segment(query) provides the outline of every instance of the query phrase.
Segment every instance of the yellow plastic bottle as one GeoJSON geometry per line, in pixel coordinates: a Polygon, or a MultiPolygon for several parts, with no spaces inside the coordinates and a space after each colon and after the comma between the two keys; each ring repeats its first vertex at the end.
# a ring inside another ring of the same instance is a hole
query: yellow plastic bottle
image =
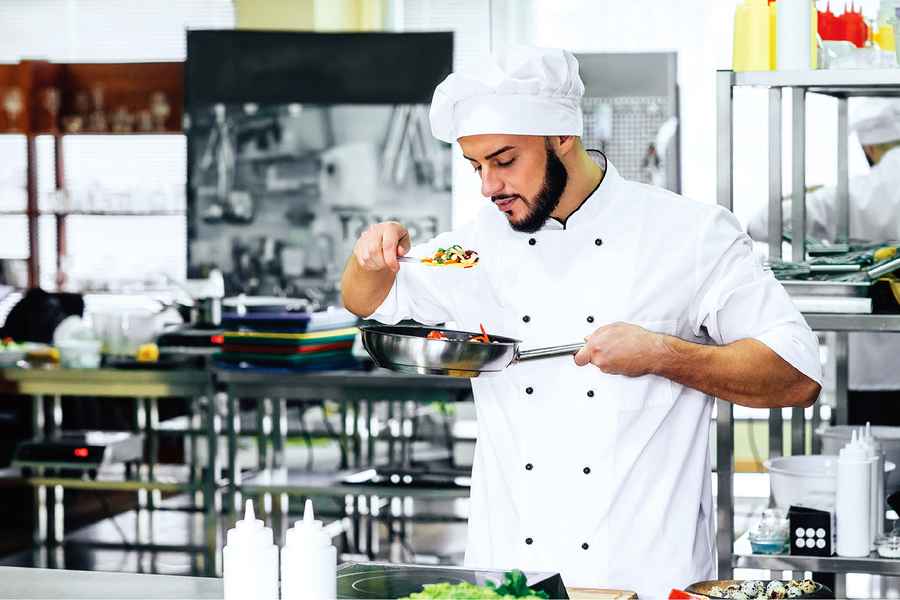
{"type": "Polygon", "coordinates": [[[818,14],[815,0],[811,0],[811,6],[810,17],[811,21],[810,26],[811,39],[810,40],[811,44],[810,67],[812,70],[818,69],[818,14]]]}
{"type": "Polygon", "coordinates": [[[889,52],[895,52],[896,48],[894,28],[894,25],[887,23],[883,23],[879,25],[878,30],[874,35],[874,42],[880,47],[882,51],[889,52]]]}
{"type": "Polygon", "coordinates": [[[745,0],[736,8],[735,17],[733,58],[733,70],[738,71],[770,71],[770,56],[771,50],[770,37],[770,11],[767,0],[745,0]]]}
{"type": "Polygon", "coordinates": [[[773,71],[777,70],[777,9],[776,2],[771,2],[769,5],[769,34],[770,38],[769,49],[769,70],[773,71]]]}

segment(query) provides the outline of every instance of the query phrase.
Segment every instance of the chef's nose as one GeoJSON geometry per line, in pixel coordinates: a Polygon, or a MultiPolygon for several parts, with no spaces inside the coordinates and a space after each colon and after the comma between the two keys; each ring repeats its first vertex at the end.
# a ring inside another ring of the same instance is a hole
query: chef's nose
{"type": "Polygon", "coordinates": [[[482,180],[481,193],[486,197],[491,197],[499,194],[504,187],[504,183],[496,175],[492,169],[482,170],[482,180]]]}

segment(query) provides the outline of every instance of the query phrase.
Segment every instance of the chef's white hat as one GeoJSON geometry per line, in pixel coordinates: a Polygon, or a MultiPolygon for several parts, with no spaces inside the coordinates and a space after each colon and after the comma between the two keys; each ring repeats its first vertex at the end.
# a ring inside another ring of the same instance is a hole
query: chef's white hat
{"type": "Polygon", "coordinates": [[[900,100],[894,99],[868,99],[854,106],[854,116],[852,129],[857,135],[861,144],[870,145],[900,141],[900,100]]]}
{"type": "Polygon", "coordinates": [[[430,112],[432,133],[436,138],[450,143],[463,136],[483,134],[552,135],[570,135],[581,136],[583,128],[580,102],[584,92],[584,85],[579,75],[577,59],[565,50],[519,46],[510,47],[502,64],[495,59],[486,61],[477,71],[452,73],[435,89],[430,112]]]}

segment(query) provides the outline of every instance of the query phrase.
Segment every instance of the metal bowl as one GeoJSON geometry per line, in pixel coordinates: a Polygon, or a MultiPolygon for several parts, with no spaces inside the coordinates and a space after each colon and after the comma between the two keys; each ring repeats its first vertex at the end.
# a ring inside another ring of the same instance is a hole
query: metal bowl
{"type": "Polygon", "coordinates": [[[473,377],[501,372],[516,359],[519,340],[501,336],[489,335],[491,343],[469,342],[470,338],[478,334],[469,332],[416,326],[376,326],[361,327],[361,338],[364,347],[377,365],[392,370],[406,373],[473,377]],[[431,331],[439,331],[446,336],[446,340],[426,338],[431,331]]]}
{"type": "MultiPolygon", "coordinates": [[[[692,584],[685,589],[686,592],[703,596],[713,599],[720,598],[719,596],[712,596],[709,592],[714,587],[725,588],[733,584],[741,585],[745,580],[713,580],[709,581],[704,581],[692,584]]],[[[816,587],[815,591],[810,593],[801,595],[800,598],[834,598],[834,594],[828,587],[814,581],[816,587]]],[[[761,579],[767,585],[770,580],[761,579]]],[[[785,586],[790,582],[781,580],[785,586]]]]}

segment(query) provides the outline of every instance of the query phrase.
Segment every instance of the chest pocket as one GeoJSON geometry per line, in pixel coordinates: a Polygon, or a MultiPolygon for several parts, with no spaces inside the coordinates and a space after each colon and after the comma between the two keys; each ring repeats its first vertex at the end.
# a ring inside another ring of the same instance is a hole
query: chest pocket
{"type": "MultiPolygon", "coordinates": [[[[646,410],[652,408],[669,407],[674,402],[677,384],[666,378],[654,375],[647,375],[639,377],[629,377],[617,375],[612,377],[611,386],[619,412],[630,412],[646,410]]],[[[640,321],[632,320],[628,321],[649,331],[671,335],[676,335],[677,320],[650,320],[640,321]]]]}

